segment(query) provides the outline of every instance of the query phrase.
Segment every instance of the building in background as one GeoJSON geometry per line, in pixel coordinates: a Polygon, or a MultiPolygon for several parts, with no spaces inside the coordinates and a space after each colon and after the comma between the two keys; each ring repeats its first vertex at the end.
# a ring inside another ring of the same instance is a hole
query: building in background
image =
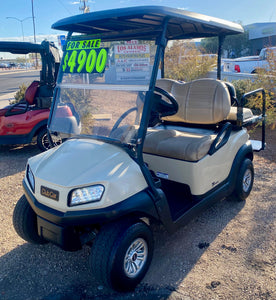
{"type": "Polygon", "coordinates": [[[276,46],[276,22],[268,22],[266,23],[255,23],[248,25],[244,26],[245,30],[247,30],[249,34],[250,48],[250,55],[257,55],[260,53],[261,49],[265,47],[276,46]]]}

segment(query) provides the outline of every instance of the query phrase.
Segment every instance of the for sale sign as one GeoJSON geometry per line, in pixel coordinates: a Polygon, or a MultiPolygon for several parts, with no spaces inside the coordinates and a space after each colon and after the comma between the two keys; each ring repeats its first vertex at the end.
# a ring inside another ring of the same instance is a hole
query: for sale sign
{"type": "Polygon", "coordinates": [[[116,74],[117,80],[121,81],[130,80],[150,80],[150,46],[147,44],[139,44],[138,41],[133,41],[131,42],[127,42],[124,44],[120,44],[115,46],[115,58],[116,74]]]}

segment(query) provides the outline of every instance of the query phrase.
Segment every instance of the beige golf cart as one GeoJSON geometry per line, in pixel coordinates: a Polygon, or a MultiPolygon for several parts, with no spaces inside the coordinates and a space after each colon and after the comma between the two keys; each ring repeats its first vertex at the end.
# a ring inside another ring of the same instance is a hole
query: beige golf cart
{"type": "MultiPolygon", "coordinates": [[[[239,200],[244,200],[250,193],[253,183],[253,149],[246,127],[265,118],[265,111],[256,117],[249,109],[243,109],[243,102],[249,94],[244,95],[242,102],[237,100],[233,86],[220,80],[220,68],[222,45],[225,36],[244,32],[240,25],[226,21],[178,9],[148,6],[127,8],[95,12],[66,18],[55,23],[52,28],[69,32],[67,38],[48,124],[49,137],[59,134],[68,139],[63,144],[29,159],[27,164],[25,177],[23,181],[24,193],[15,207],[13,219],[16,232],[28,242],[41,244],[50,242],[70,251],[81,249],[84,244],[92,244],[90,261],[92,272],[101,283],[120,291],[132,290],[144,277],[150,265],[153,253],[153,237],[150,225],[155,222],[161,224],[171,233],[216,200],[233,195],[239,200]],[[200,79],[190,82],[180,82],[176,79],[164,79],[164,52],[169,40],[201,38],[218,36],[218,79],[200,79]],[[59,113],[62,106],[71,106],[76,113],[69,117],[59,113]]],[[[253,147],[264,149],[264,139],[253,147]]],[[[261,89],[251,93],[265,94],[261,89]]]]}

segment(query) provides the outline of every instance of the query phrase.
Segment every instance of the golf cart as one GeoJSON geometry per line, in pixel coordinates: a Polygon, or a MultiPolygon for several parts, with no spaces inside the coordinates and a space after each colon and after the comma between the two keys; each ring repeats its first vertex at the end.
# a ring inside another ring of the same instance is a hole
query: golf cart
{"type": "MultiPolygon", "coordinates": [[[[201,79],[186,83],[164,78],[164,51],[169,40],[219,36],[218,64],[220,66],[222,43],[225,36],[244,32],[242,27],[237,24],[178,9],[151,6],[117,9],[90,13],[66,18],[55,23],[52,28],[69,31],[54,95],[54,100],[48,123],[49,137],[54,134],[68,135],[68,140],[59,146],[33,157],[28,160],[25,177],[23,181],[24,193],[15,207],[13,219],[15,229],[20,236],[28,242],[41,244],[50,242],[70,251],[81,249],[84,244],[92,244],[90,262],[93,273],[100,282],[116,290],[123,291],[132,290],[144,277],[149,267],[153,253],[153,237],[150,225],[154,223],[162,224],[169,232],[173,232],[215,201],[233,195],[238,200],[245,200],[252,188],[254,175],[253,164],[253,148],[245,127],[263,119],[266,113],[256,116],[248,109],[241,107],[248,94],[240,101],[236,100],[234,86],[218,79],[201,79]],[[58,107],[70,104],[74,105],[81,121],[81,132],[76,131],[76,119],[58,116],[58,107]],[[160,65],[161,78],[157,79],[160,65]]],[[[261,150],[265,145],[264,140],[256,145],[261,150]]],[[[261,89],[251,93],[260,93],[263,97],[265,92],[261,89]]]]}
{"type": "MultiPolygon", "coordinates": [[[[50,146],[47,135],[47,124],[55,85],[59,66],[60,64],[60,56],[58,50],[52,42],[44,41],[40,44],[36,44],[25,42],[16,42],[0,41],[0,52],[8,52],[14,54],[27,54],[31,53],[40,54],[41,58],[42,67],[39,81],[33,81],[27,89],[24,98],[15,104],[7,106],[0,110],[0,144],[26,144],[31,142],[34,137],[36,137],[38,147],[43,151],[47,150],[50,146]]],[[[61,140],[53,137],[55,140],[55,144],[59,144],[61,140]]]]}

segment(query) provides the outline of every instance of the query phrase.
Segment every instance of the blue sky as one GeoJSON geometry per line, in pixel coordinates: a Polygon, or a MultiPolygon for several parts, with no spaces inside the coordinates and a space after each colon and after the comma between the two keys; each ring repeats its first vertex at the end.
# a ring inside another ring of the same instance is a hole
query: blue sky
{"type": "MultiPolygon", "coordinates": [[[[142,5],[161,5],[184,9],[232,21],[240,21],[244,25],[260,22],[276,22],[276,0],[180,0],[110,0],[89,0],[88,3],[91,11],[95,11],[114,8],[142,5]]],[[[17,18],[21,20],[29,18],[22,22],[25,39],[25,41],[33,41],[33,28],[32,19],[27,17],[32,17],[31,4],[31,0],[14,0],[8,1],[4,0],[0,0],[0,40],[22,40],[21,22],[14,19],[7,19],[7,17],[17,18]]],[[[59,32],[51,29],[51,25],[59,19],[81,13],[79,9],[79,0],[33,0],[35,20],[36,32],[39,42],[46,35],[48,39],[56,42],[56,36],[59,32]]]]}

